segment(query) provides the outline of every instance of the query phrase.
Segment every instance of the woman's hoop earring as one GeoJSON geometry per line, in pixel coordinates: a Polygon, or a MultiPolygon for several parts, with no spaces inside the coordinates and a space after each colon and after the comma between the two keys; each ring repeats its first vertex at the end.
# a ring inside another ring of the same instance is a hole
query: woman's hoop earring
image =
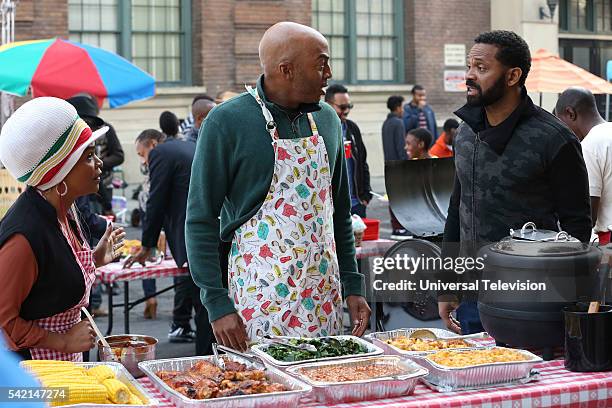
{"type": "Polygon", "coordinates": [[[65,188],[63,194],[61,191],[60,193],[59,184],[57,187],[56,185],[56,190],[59,196],[62,197],[66,195],[68,191],[68,187],[64,180],[60,185],[61,185],[65,186],[63,187],[65,188]]]}

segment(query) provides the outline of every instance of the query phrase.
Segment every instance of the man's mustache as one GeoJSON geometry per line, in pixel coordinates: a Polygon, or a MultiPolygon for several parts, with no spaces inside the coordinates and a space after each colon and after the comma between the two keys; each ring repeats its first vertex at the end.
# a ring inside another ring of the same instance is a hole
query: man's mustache
{"type": "Polygon", "coordinates": [[[482,90],[480,86],[473,81],[471,80],[466,80],[466,86],[468,86],[476,89],[480,92],[482,92],[482,90]]]}

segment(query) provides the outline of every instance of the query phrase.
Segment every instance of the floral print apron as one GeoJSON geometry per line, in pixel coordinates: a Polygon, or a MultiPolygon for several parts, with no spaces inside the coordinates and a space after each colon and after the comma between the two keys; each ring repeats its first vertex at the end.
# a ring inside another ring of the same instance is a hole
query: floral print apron
{"type": "Polygon", "coordinates": [[[249,339],[254,340],[265,334],[313,337],[341,334],[343,309],[339,271],[333,229],[333,210],[330,167],[324,140],[319,134],[311,113],[307,114],[313,136],[295,139],[280,139],[272,115],[255,90],[247,86],[247,90],[256,99],[266,120],[275,154],[274,173],[265,201],[255,215],[236,230],[229,255],[229,292],[239,314],[245,322],[249,339]]]}

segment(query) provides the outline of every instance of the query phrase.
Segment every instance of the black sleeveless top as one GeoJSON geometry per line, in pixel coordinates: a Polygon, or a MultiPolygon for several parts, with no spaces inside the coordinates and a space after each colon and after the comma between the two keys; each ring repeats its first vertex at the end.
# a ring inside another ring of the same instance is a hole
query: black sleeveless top
{"type": "Polygon", "coordinates": [[[69,309],[79,303],[83,296],[85,289],[85,284],[82,271],[68,242],[60,229],[55,208],[50,204],[33,188],[29,187],[19,197],[6,214],[0,223],[0,248],[15,234],[22,234],[28,241],[35,256],[38,269],[38,276],[27,297],[21,305],[20,317],[29,321],[53,316],[69,309]]]}

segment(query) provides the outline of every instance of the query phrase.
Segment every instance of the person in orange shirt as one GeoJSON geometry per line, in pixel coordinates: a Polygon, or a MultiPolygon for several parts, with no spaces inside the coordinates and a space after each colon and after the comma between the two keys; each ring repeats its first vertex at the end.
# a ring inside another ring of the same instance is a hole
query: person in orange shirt
{"type": "Polygon", "coordinates": [[[445,122],[443,127],[444,131],[437,140],[435,144],[433,145],[429,151],[430,155],[440,158],[451,157],[453,156],[453,146],[452,146],[454,138],[457,133],[457,130],[460,124],[454,119],[449,119],[445,121],[445,122]]]}

